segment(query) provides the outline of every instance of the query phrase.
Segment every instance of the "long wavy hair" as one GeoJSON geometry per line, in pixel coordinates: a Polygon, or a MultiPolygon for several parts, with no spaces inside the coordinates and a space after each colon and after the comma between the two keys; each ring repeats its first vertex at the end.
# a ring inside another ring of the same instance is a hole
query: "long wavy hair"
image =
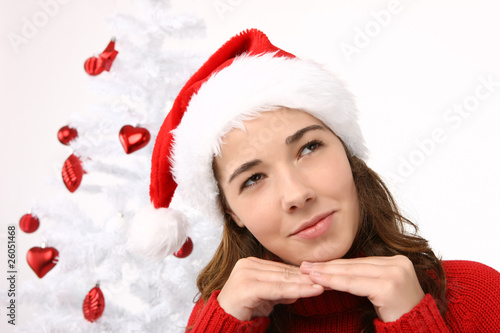
{"type": "MultiPolygon", "coordinates": [[[[364,161],[350,154],[344,143],[342,142],[350,164],[360,206],[360,226],[356,237],[350,249],[344,258],[349,258],[361,253],[367,256],[391,256],[399,254],[404,255],[412,261],[418,278],[423,291],[433,296],[442,315],[446,314],[446,282],[445,275],[441,261],[434,253],[426,240],[418,235],[418,228],[413,222],[402,216],[394,200],[387,187],[377,173],[368,167],[364,161]]],[[[251,256],[268,259],[275,256],[265,249],[247,229],[239,227],[226,212],[222,240],[212,259],[199,275],[197,279],[197,284],[201,298],[206,301],[214,291],[222,289],[230,275],[231,271],[238,260],[251,256]]],[[[280,307],[278,311],[274,311],[270,314],[271,322],[268,332],[279,332],[288,315],[282,311],[287,307],[280,307]]],[[[377,316],[375,310],[372,306],[363,312],[361,318],[364,332],[375,332],[373,321],[377,316]]],[[[224,212],[228,211],[229,206],[220,187],[219,203],[224,212]]],[[[215,164],[213,164],[214,177],[218,180],[215,164]]]]}

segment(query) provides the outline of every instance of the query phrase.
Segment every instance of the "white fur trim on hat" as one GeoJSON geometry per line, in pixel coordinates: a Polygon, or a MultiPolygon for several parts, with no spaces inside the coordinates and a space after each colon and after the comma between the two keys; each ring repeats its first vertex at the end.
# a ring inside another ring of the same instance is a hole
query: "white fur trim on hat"
{"type": "Polygon", "coordinates": [[[188,219],[184,214],[171,208],[162,208],[156,209],[151,205],[144,208],[136,214],[132,220],[128,230],[128,238],[127,247],[130,252],[141,254],[154,260],[159,260],[179,250],[187,239],[190,226],[188,219]]]}
{"type": "Polygon", "coordinates": [[[286,107],[306,111],[320,120],[342,139],[352,154],[362,159],[366,159],[367,153],[362,134],[357,121],[357,110],[353,96],[346,88],[344,83],[317,63],[296,58],[274,57],[271,52],[262,55],[254,56],[243,55],[236,58],[233,63],[211,76],[192,97],[180,124],[173,132],[174,138],[172,149],[172,171],[175,181],[178,185],[176,192],[194,208],[210,219],[221,222],[223,215],[217,203],[218,188],[212,170],[213,157],[220,153],[220,147],[223,138],[232,128],[242,128],[242,121],[256,116],[259,112],[272,110],[278,107],[286,107]]]}

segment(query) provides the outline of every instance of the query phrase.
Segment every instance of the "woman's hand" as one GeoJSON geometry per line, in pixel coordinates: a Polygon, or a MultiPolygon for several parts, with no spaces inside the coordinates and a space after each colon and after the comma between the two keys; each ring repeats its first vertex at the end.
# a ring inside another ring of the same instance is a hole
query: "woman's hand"
{"type": "Polygon", "coordinates": [[[238,260],[229,278],[217,298],[220,305],[224,311],[242,321],[249,320],[255,317],[264,316],[268,316],[275,305],[279,303],[288,304],[294,303],[299,298],[316,296],[321,294],[325,289],[321,286],[314,283],[308,274],[301,273],[298,267],[276,262],[251,257],[238,260]]]}
{"type": "Polygon", "coordinates": [[[367,297],[374,306],[380,320],[387,322],[395,321],[415,307],[425,296],[417,278],[412,262],[407,257],[400,255],[390,257],[367,257],[351,259],[338,259],[327,262],[312,263],[303,261],[300,271],[310,276],[312,281],[327,288],[350,293],[359,296],[367,297]]]}

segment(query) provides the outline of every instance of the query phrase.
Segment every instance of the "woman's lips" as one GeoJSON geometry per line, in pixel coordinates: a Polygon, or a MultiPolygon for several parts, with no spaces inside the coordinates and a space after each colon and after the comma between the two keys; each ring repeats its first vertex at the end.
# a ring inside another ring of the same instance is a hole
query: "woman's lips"
{"type": "Polygon", "coordinates": [[[326,216],[311,220],[312,222],[307,223],[296,232],[291,235],[291,236],[300,238],[305,239],[312,239],[320,236],[326,232],[329,228],[333,219],[334,212],[327,214],[326,216]]]}

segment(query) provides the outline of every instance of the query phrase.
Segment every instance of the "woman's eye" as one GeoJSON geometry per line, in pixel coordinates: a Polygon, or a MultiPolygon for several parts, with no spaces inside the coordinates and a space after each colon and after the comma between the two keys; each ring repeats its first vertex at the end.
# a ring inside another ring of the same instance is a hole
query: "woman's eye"
{"type": "Polygon", "coordinates": [[[309,142],[301,148],[299,155],[301,157],[305,155],[309,154],[314,151],[318,149],[322,144],[320,141],[316,140],[309,142]]]}
{"type": "Polygon", "coordinates": [[[254,185],[259,181],[264,178],[264,175],[260,173],[256,173],[258,174],[254,174],[250,177],[242,184],[241,188],[243,191],[243,189],[254,185]]]}

